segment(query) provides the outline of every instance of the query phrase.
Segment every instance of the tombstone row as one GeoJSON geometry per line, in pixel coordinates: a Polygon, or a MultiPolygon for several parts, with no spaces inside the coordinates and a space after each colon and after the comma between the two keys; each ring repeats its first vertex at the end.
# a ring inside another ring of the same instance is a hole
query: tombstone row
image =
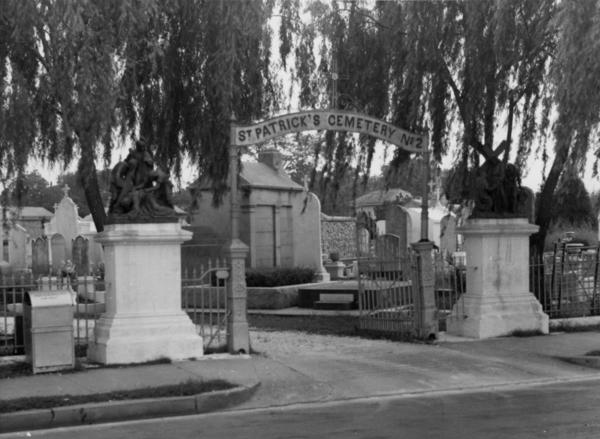
{"type": "Polygon", "coordinates": [[[70,247],[62,234],[53,234],[49,240],[47,237],[40,237],[32,241],[32,271],[35,275],[58,274],[71,264],[72,269],[77,276],[87,276],[90,272],[90,257],[89,253],[90,247],[88,239],[82,236],[78,236],[71,240],[70,247]]]}

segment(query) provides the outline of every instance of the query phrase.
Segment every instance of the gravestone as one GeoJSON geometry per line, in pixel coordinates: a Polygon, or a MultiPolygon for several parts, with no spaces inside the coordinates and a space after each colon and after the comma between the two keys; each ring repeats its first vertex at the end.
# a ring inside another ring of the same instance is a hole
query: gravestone
{"type": "Polygon", "coordinates": [[[457,230],[456,232],[457,222],[455,215],[448,214],[442,218],[440,225],[440,251],[443,253],[448,253],[452,254],[457,251],[457,230]]]}
{"type": "Polygon", "coordinates": [[[47,275],[49,271],[49,256],[48,241],[46,237],[39,237],[32,242],[32,271],[34,275],[39,275],[43,274],[47,275]]]}
{"type": "Polygon", "coordinates": [[[407,211],[402,206],[391,204],[386,206],[385,211],[386,233],[396,235],[399,239],[398,246],[402,253],[405,253],[408,248],[409,243],[408,240],[408,231],[411,226],[411,221],[407,211]]]}
{"type": "MultiPolygon", "coordinates": [[[[79,219],[76,206],[72,199],[68,196],[68,185],[63,190],[65,195],[55,209],[54,217],[44,226],[46,236],[61,235],[66,243],[71,243],[73,239],[79,235],[79,219]]],[[[72,258],[71,249],[71,245],[65,245],[65,255],[61,258],[64,260],[72,258]]],[[[53,267],[61,261],[52,259],[53,267]]]]}
{"type": "Polygon", "coordinates": [[[75,269],[77,276],[85,276],[89,274],[89,258],[88,256],[89,240],[81,236],[77,236],[72,242],[72,261],[75,266],[75,269]]]}
{"type": "Polygon", "coordinates": [[[403,249],[401,247],[402,240],[400,236],[393,234],[388,233],[381,236],[377,237],[375,245],[377,259],[388,261],[391,260],[395,260],[399,258],[403,249]]]}
{"type": "Polygon", "coordinates": [[[370,231],[365,228],[359,228],[357,231],[357,235],[358,243],[357,248],[359,255],[365,256],[370,254],[370,231]]]}
{"type": "Polygon", "coordinates": [[[67,247],[65,238],[60,234],[54,234],[51,238],[50,242],[50,246],[51,250],[50,255],[52,269],[54,273],[58,273],[60,270],[62,265],[69,259],[67,251],[67,247]]]}
{"type": "Polygon", "coordinates": [[[23,270],[27,268],[28,253],[29,245],[28,247],[29,236],[25,228],[18,224],[15,224],[11,229],[9,233],[9,246],[8,250],[9,256],[8,262],[13,270],[23,270]]]}

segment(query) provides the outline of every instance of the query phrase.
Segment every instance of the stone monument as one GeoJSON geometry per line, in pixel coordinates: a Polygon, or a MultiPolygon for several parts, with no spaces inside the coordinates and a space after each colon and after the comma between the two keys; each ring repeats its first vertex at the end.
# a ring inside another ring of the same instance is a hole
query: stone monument
{"type": "Polygon", "coordinates": [[[102,232],[97,235],[96,240],[103,244],[105,257],[106,301],[106,311],[96,323],[93,340],[88,348],[88,356],[90,360],[105,364],[134,363],[166,358],[178,360],[203,356],[203,342],[191,320],[181,307],[181,243],[191,238],[191,232],[182,230],[174,210],[171,198],[171,184],[166,173],[154,167],[153,157],[143,142],[138,141],[125,160],[114,167],[111,177],[111,199],[107,224],[102,232]]]}
{"type": "Polygon", "coordinates": [[[529,290],[529,236],[538,231],[538,226],[529,223],[527,216],[528,195],[521,186],[519,173],[514,165],[501,163],[498,159],[489,160],[477,172],[478,183],[473,188],[476,192],[474,198],[475,204],[471,216],[458,231],[463,235],[466,254],[466,293],[460,298],[447,322],[448,333],[475,338],[485,338],[512,334],[516,331],[549,332],[549,318],[543,311],[541,305],[529,290]]]}

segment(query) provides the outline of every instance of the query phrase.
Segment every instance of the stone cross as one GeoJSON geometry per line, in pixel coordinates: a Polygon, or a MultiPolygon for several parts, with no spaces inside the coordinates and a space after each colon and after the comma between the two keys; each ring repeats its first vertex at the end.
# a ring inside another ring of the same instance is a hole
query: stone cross
{"type": "MultiPolygon", "coordinates": [[[[438,195],[437,186],[437,182],[432,179],[428,182],[430,198],[435,192],[436,196],[438,195]]],[[[439,197],[438,198],[439,200],[439,197]]]]}

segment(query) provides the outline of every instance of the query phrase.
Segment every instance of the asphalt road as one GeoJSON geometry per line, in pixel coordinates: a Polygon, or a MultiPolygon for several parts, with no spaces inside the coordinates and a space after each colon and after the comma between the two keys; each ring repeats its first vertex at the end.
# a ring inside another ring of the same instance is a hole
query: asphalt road
{"type": "Polygon", "coordinates": [[[279,438],[403,438],[451,439],[486,438],[600,438],[600,380],[573,382],[517,389],[500,389],[469,393],[441,393],[422,396],[373,398],[318,404],[297,405],[280,408],[236,411],[188,417],[166,418],[115,424],[109,424],[4,435],[0,437],[86,438],[91,439],[122,438],[258,438],[262,439],[279,438]]]}

